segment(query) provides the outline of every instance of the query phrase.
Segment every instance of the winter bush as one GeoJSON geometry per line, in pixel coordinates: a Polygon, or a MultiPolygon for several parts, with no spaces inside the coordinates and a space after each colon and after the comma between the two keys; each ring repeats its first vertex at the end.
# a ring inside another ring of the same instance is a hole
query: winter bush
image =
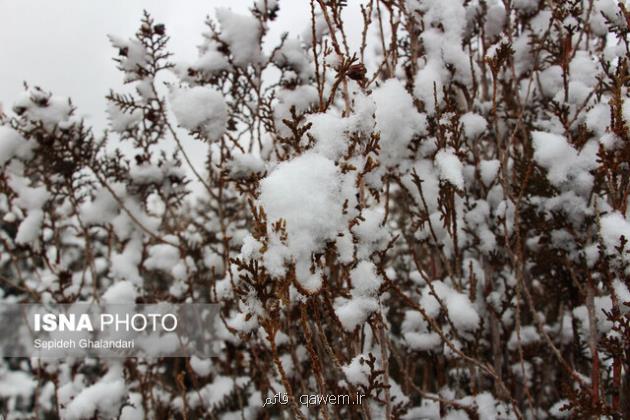
{"type": "Polygon", "coordinates": [[[303,4],[312,22],[301,34],[286,34],[278,45],[263,44],[282,3],[258,0],[245,15],[221,8],[208,20],[197,62],[181,63],[169,52],[167,29],[145,14],[134,37],[110,35],[117,65],[129,89],[108,94],[109,131],[92,132],[68,99],[31,86],[0,117],[0,297],[5,302],[139,301],[219,302],[222,314],[217,322],[219,357],[208,359],[4,359],[0,366],[0,402],[11,418],[325,418],[630,418],[630,134],[629,9],[613,1],[483,0],[365,0],[360,15],[349,15],[344,1],[312,0],[303,4]],[[365,394],[362,404],[302,405],[300,395],[365,394]],[[193,167],[186,151],[186,142],[207,143],[206,167],[193,167]],[[344,21],[364,22],[359,48],[350,49],[344,21]],[[276,393],[287,393],[288,404],[262,405],[276,393]]]}

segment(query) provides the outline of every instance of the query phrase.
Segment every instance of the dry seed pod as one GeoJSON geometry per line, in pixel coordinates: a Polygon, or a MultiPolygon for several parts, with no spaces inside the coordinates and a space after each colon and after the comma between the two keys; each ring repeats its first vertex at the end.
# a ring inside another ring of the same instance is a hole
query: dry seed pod
{"type": "Polygon", "coordinates": [[[347,73],[346,73],[349,78],[356,81],[360,81],[365,79],[366,72],[366,68],[363,63],[359,63],[357,64],[351,65],[348,69],[347,73]]]}

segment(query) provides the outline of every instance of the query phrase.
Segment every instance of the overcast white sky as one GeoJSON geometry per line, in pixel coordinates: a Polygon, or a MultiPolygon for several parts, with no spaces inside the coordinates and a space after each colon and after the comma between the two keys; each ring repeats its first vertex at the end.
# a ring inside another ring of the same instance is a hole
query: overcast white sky
{"type": "MultiPolygon", "coordinates": [[[[215,7],[229,7],[236,11],[246,12],[253,2],[246,0],[118,0],[98,1],[76,0],[0,0],[0,100],[7,109],[22,90],[23,80],[51,91],[56,94],[71,97],[81,113],[90,116],[93,123],[100,128],[104,123],[105,95],[110,88],[118,88],[121,84],[122,76],[116,69],[112,58],[115,54],[105,35],[110,33],[122,36],[131,36],[136,32],[143,8],[152,13],[157,21],[165,23],[171,38],[170,49],[176,54],[175,59],[191,60],[196,57],[196,46],[200,43],[206,15],[213,15],[215,7]]],[[[286,0],[281,2],[281,9],[277,23],[271,26],[270,37],[276,39],[283,30],[298,34],[308,22],[308,0],[286,0]]]]}
{"type": "MultiPolygon", "coordinates": [[[[173,60],[193,61],[196,57],[206,16],[213,15],[216,7],[228,7],[237,12],[246,13],[254,0],[109,0],[105,1],[77,0],[0,0],[0,102],[6,110],[10,109],[14,100],[23,91],[23,80],[33,86],[39,86],[58,95],[71,97],[80,115],[84,116],[98,132],[106,127],[105,96],[111,88],[122,91],[122,74],[118,72],[112,59],[116,52],[110,45],[106,35],[110,33],[130,38],[136,32],[144,9],[148,10],[158,22],[164,23],[171,38],[170,49],[175,55],[173,60]]],[[[280,10],[277,20],[271,24],[267,40],[273,47],[283,31],[296,36],[310,25],[310,4],[308,0],[280,0],[280,10]]],[[[360,35],[361,15],[359,9],[360,0],[350,0],[348,10],[343,14],[352,18],[344,23],[355,31],[349,37],[359,40],[360,35]]],[[[205,156],[205,145],[192,141],[186,143],[196,166],[203,167],[205,156]]]]}

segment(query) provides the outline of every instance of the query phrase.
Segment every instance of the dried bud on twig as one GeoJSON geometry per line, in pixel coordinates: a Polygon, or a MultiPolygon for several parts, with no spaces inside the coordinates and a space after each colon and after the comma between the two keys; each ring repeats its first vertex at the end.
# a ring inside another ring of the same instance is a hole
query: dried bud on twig
{"type": "Polygon", "coordinates": [[[366,72],[366,68],[363,63],[359,63],[350,66],[346,74],[350,79],[357,81],[361,81],[365,79],[366,72]]]}

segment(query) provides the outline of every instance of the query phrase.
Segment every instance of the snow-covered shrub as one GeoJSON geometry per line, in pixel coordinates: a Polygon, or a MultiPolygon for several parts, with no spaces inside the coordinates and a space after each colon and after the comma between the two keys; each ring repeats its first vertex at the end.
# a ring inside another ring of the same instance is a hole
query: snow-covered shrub
{"type": "Polygon", "coordinates": [[[0,111],[0,298],[7,302],[139,301],[218,302],[222,314],[216,325],[219,356],[211,359],[47,360],[4,360],[0,365],[0,400],[7,414],[54,418],[345,418],[529,418],[630,416],[630,131],[628,9],[612,1],[452,0],[364,1],[362,17],[350,15],[343,1],[311,1],[312,25],[270,47],[265,38],[283,4],[275,0],[257,0],[246,15],[219,8],[207,28],[195,63],[180,63],[169,53],[166,28],[146,14],[134,38],[109,36],[128,91],[108,94],[110,131],[96,134],[79,118],[71,100],[29,87],[10,110],[0,111]],[[363,404],[301,406],[300,395],[364,393],[363,404]],[[206,167],[193,167],[185,145],[196,140],[207,145],[206,167]],[[358,46],[350,43],[344,23],[351,19],[365,22],[358,46]],[[276,393],[286,393],[288,405],[262,405],[276,393]]]}

